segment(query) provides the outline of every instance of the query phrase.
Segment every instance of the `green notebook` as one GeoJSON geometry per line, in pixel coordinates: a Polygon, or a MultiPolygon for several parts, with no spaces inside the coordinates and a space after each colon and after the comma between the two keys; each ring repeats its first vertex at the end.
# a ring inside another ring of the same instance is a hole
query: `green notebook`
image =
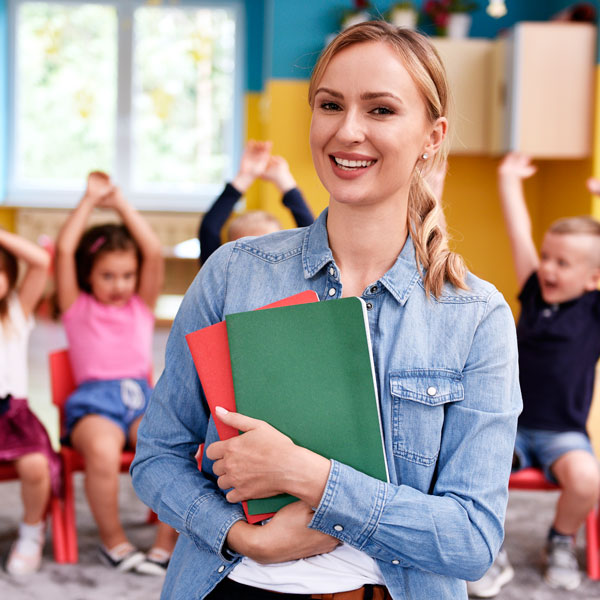
{"type": "MultiPolygon", "coordinates": [[[[290,437],[295,443],[328,458],[333,458],[383,481],[388,479],[365,303],[357,297],[227,315],[226,320],[236,404],[239,412],[265,421],[290,437]]],[[[250,515],[273,512],[296,499],[285,495],[247,501],[250,515]]]]}

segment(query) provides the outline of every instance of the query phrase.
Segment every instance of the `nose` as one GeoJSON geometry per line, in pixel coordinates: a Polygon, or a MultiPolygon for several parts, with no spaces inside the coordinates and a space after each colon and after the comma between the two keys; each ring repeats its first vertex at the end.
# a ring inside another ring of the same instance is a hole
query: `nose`
{"type": "Polygon", "coordinates": [[[359,111],[355,109],[348,109],[343,115],[337,133],[337,137],[339,141],[345,144],[354,144],[362,142],[365,138],[364,123],[359,111]]]}

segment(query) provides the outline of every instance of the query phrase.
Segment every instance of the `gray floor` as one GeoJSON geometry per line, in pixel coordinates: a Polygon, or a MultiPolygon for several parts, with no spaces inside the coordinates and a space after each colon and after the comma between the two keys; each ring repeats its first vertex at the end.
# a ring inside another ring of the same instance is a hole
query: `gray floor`
{"type": "MultiPolygon", "coordinates": [[[[154,600],[160,597],[161,578],[116,573],[99,564],[96,554],[98,540],[94,524],[85,500],[82,487],[82,477],[79,473],[76,477],[76,490],[80,561],[79,565],[59,565],[53,562],[51,543],[46,543],[42,570],[26,581],[11,578],[0,570],[0,600],[149,600],[154,600]]],[[[505,587],[497,598],[501,600],[600,600],[600,582],[592,582],[586,578],[580,588],[573,592],[551,590],[541,579],[541,550],[557,496],[557,492],[511,492],[506,526],[507,534],[506,548],[516,571],[515,579],[505,587]]],[[[44,421],[51,424],[55,416],[49,404],[45,366],[49,350],[65,346],[61,327],[48,324],[35,330],[31,345],[32,358],[31,387],[31,399],[35,409],[44,421]]],[[[147,510],[134,495],[128,476],[124,474],[121,479],[120,503],[122,519],[130,539],[142,549],[150,548],[155,527],[145,524],[147,510]]],[[[19,489],[15,482],[0,483],[0,556],[4,558],[14,537],[20,512],[19,489]]],[[[163,364],[162,355],[167,334],[166,330],[157,330],[155,338],[155,373],[159,375],[163,364]]],[[[585,538],[582,531],[578,540],[580,563],[585,570],[585,538]]],[[[417,600],[438,600],[425,598],[417,600]]]]}

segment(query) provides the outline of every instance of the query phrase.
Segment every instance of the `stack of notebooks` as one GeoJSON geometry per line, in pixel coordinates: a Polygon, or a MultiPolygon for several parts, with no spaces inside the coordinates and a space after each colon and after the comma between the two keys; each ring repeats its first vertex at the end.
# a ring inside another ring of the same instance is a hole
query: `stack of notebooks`
{"type": "MultiPolygon", "coordinates": [[[[228,315],[225,321],[189,334],[186,338],[220,439],[229,439],[240,432],[222,423],[214,413],[217,405],[265,421],[292,439],[295,444],[309,449],[327,458],[335,459],[380,480],[388,481],[378,399],[365,305],[360,298],[348,298],[319,302],[316,293],[309,291],[282,300],[260,310],[228,315]]],[[[255,523],[269,517],[283,506],[297,499],[286,494],[269,498],[255,499],[243,503],[248,522],[255,523]]]]}

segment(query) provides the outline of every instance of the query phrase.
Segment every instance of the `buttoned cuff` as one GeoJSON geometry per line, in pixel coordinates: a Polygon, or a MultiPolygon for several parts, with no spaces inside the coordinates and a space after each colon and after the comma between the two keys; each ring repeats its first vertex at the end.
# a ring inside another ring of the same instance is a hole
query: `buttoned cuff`
{"type": "Polygon", "coordinates": [[[358,549],[363,548],[376,528],[385,504],[386,494],[386,484],[332,459],[329,475],[323,495],[312,519],[309,527],[330,535],[358,549]]]}
{"type": "Polygon", "coordinates": [[[245,518],[241,505],[229,505],[221,493],[216,492],[200,496],[191,506],[186,517],[186,533],[198,548],[204,549],[208,546],[214,553],[220,556],[227,562],[232,562],[238,559],[240,555],[231,551],[226,544],[227,535],[233,524],[245,518]]]}

